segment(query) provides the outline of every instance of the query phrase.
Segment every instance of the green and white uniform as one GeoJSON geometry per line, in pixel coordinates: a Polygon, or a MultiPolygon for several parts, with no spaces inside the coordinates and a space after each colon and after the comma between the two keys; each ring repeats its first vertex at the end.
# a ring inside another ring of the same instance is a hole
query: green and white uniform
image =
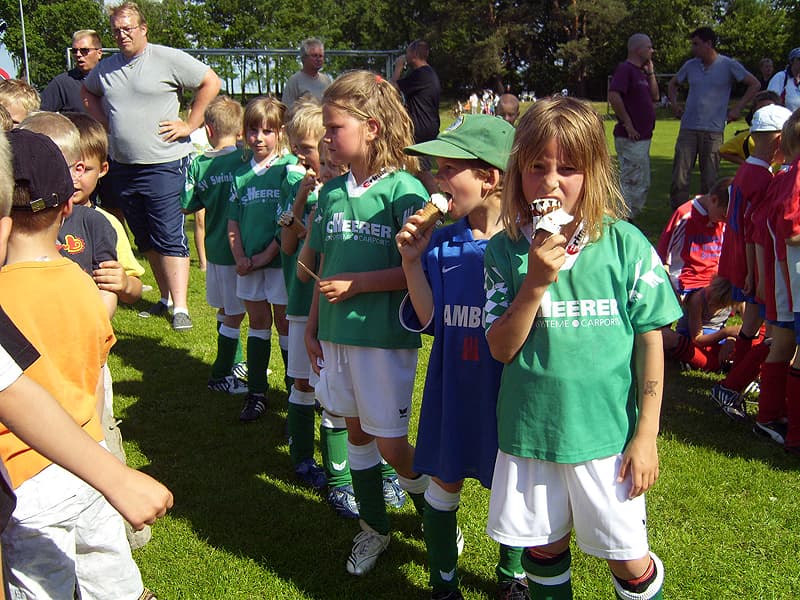
{"type": "MultiPolygon", "coordinates": [[[[572,253],[543,298],[533,328],[521,350],[504,368],[498,402],[499,447],[502,451],[515,456],[572,464],[621,453],[635,431],[637,416],[637,387],[631,370],[634,336],[673,323],[682,313],[656,252],[639,230],[625,222],[607,222],[600,239],[572,253]]],[[[520,288],[528,269],[529,236],[522,236],[515,242],[502,232],[490,240],[485,256],[487,301],[486,329],[505,312],[520,288]]]]}
{"type": "MultiPolygon", "coordinates": [[[[302,282],[296,277],[296,267],[297,259],[306,240],[300,239],[295,254],[289,255],[281,252],[282,267],[288,295],[287,313],[287,319],[294,317],[307,317],[310,310],[315,283],[314,281],[302,282]]],[[[282,203],[281,212],[292,211],[294,200],[305,173],[305,169],[300,165],[289,165],[286,169],[299,170],[302,179],[295,181],[282,203]]],[[[311,192],[308,197],[302,222],[309,232],[311,225],[308,219],[310,213],[316,204],[317,196],[315,192],[311,192]]],[[[307,265],[312,269],[315,265],[307,265]]]]}
{"type": "MultiPolygon", "coordinates": [[[[324,255],[322,278],[344,272],[367,272],[401,266],[401,258],[396,247],[395,237],[407,218],[423,206],[427,195],[420,181],[406,171],[393,171],[368,179],[358,187],[350,174],[333,179],[324,186],[320,192],[318,207],[309,242],[314,250],[324,255]]],[[[421,344],[419,334],[410,332],[401,326],[398,316],[399,307],[405,295],[405,290],[359,294],[346,300],[332,304],[320,298],[318,339],[341,344],[379,348],[419,348],[421,344]]]]}
{"type": "MultiPolygon", "coordinates": [[[[209,305],[223,310],[226,315],[239,315],[245,312],[244,303],[236,296],[236,279],[235,262],[230,247],[227,231],[229,207],[234,173],[244,165],[243,152],[232,145],[216,151],[207,151],[193,160],[189,167],[184,190],[181,196],[181,203],[184,210],[195,211],[205,209],[205,243],[208,266],[206,276],[206,298],[209,305]]],[[[238,329],[223,327],[219,316],[218,323],[217,356],[212,366],[211,379],[218,380],[230,374],[233,365],[243,359],[238,329]]]]}
{"type": "MultiPolygon", "coordinates": [[[[315,390],[321,403],[331,414],[359,417],[363,431],[378,437],[403,437],[407,435],[418,347],[421,343],[419,334],[407,331],[400,325],[399,308],[406,291],[364,293],[331,305],[324,296],[319,297],[318,337],[326,360],[315,390]]],[[[321,253],[324,261],[322,278],[339,273],[377,271],[401,266],[401,258],[396,248],[395,237],[407,218],[423,206],[427,195],[420,181],[405,171],[390,171],[373,175],[357,186],[351,173],[332,180],[322,188],[309,242],[314,250],[321,253]]],[[[390,530],[383,498],[381,460],[376,441],[363,446],[347,445],[353,487],[363,522],[383,536],[390,530]]],[[[420,479],[413,482],[428,484],[420,479]]]]}
{"type": "MultiPolygon", "coordinates": [[[[260,167],[251,160],[249,164],[243,166],[235,173],[228,219],[239,223],[241,241],[245,255],[251,257],[265,250],[269,244],[277,238],[279,228],[277,222],[281,208],[281,198],[288,194],[288,188],[303,177],[301,173],[287,170],[285,166],[298,163],[294,155],[279,156],[265,167],[260,167]]],[[[280,268],[280,255],[279,254],[266,268],[280,268]]]]}
{"type": "Polygon", "coordinates": [[[220,265],[234,265],[235,261],[230,248],[227,231],[227,224],[229,216],[229,204],[232,198],[231,188],[235,172],[244,166],[242,152],[233,146],[217,151],[209,151],[195,158],[189,166],[184,190],[181,196],[182,208],[189,211],[206,210],[205,244],[208,261],[220,265]]]}

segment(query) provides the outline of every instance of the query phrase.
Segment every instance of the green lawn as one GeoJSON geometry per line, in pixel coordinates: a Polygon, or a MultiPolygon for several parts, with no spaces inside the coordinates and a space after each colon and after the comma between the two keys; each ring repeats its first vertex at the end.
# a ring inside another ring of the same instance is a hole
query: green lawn
{"type": "MultiPolygon", "coordinates": [[[[372,573],[360,579],[347,574],[344,565],[357,524],[337,518],[320,497],[295,485],[284,430],[286,397],[279,354],[274,342],[269,410],[262,420],[244,427],[237,422],[241,399],[207,392],[205,384],[215,349],[215,317],[204,301],[204,278],[193,259],[190,299],[195,328],[186,334],[174,334],[164,320],[136,318],[141,306],[120,308],[114,323],[119,338],[110,362],[115,382],[116,406],[131,463],[166,483],[175,494],[175,508],[154,526],[151,544],[134,553],[145,581],[163,600],[192,599],[421,599],[429,597],[420,522],[410,505],[391,515],[395,533],[389,550],[372,573]]],[[[717,410],[707,393],[715,377],[668,367],[660,443],[661,479],[648,495],[650,543],[666,565],[666,597],[676,599],[783,599],[800,597],[799,547],[796,515],[800,514],[798,462],[752,434],[748,425],[734,424],[717,410]]],[[[493,598],[496,545],[483,534],[489,493],[468,481],[458,515],[467,541],[460,563],[463,593],[470,599],[493,598]]],[[[649,203],[639,222],[652,241],[668,217],[668,186],[677,121],[663,118],[658,124],[652,150],[654,177],[649,203]]],[[[573,552],[575,598],[613,598],[612,586],[604,562],[573,552]]],[[[418,374],[415,403],[418,409],[425,368],[418,374]]],[[[428,345],[419,356],[424,367],[428,345]]]]}

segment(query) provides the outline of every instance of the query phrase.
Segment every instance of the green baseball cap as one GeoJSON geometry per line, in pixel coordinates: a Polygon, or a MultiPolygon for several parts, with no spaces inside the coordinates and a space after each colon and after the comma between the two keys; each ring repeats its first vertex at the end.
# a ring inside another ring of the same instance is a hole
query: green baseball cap
{"type": "Polygon", "coordinates": [[[413,155],[425,155],[435,157],[470,160],[479,159],[505,172],[515,132],[515,128],[503,119],[489,115],[477,114],[479,115],[463,115],[458,117],[453,124],[439,134],[436,139],[406,147],[403,152],[413,155]]]}

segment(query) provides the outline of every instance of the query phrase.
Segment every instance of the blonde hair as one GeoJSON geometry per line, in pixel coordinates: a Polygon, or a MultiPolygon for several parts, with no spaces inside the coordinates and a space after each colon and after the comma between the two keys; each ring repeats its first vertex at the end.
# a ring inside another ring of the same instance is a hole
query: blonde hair
{"type": "Polygon", "coordinates": [[[24,110],[26,114],[39,110],[41,102],[39,94],[34,88],[24,81],[17,79],[0,80],[0,104],[3,104],[11,113],[11,106],[18,105],[24,110]]]}
{"type": "Polygon", "coordinates": [[[219,95],[210,102],[205,111],[204,116],[204,122],[211,127],[215,136],[220,138],[225,137],[239,136],[242,132],[243,116],[244,110],[239,102],[226,95],[219,95]]]}
{"type": "Polygon", "coordinates": [[[251,127],[256,128],[261,127],[263,123],[270,129],[274,130],[277,134],[278,142],[275,150],[279,152],[284,146],[284,138],[282,129],[286,112],[286,105],[272,96],[261,96],[252,99],[247,104],[244,111],[244,117],[243,122],[245,131],[251,127]]]}
{"type": "Polygon", "coordinates": [[[416,175],[420,169],[418,159],[403,152],[404,148],[414,143],[412,122],[401,100],[400,94],[392,84],[372,72],[360,70],[345,72],[325,90],[322,100],[323,104],[345,111],[353,117],[365,123],[370,119],[376,122],[378,126],[377,136],[364,150],[369,173],[376,173],[385,168],[399,168],[404,169],[416,175]]]}
{"type": "Polygon", "coordinates": [[[501,216],[506,231],[512,239],[519,239],[520,226],[531,222],[529,199],[525,198],[522,185],[522,176],[541,155],[550,139],[557,142],[561,156],[585,176],[575,216],[583,221],[590,240],[595,241],[601,236],[604,218],[623,219],[628,213],[619,188],[617,173],[609,154],[603,125],[601,119],[588,103],[571,97],[557,97],[537,101],[522,117],[517,128],[505,176],[501,216]]]}
{"type": "Polygon", "coordinates": [[[72,40],[73,44],[85,38],[91,38],[93,44],[95,48],[102,48],[102,43],[101,39],[99,35],[95,30],[89,29],[85,29],[83,30],[79,30],[73,33],[72,40]]]}
{"type": "Polygon", "coordinates": [[[68,164],[74,163],[81,160],[81,151],[80,134],[76,126],[66,117],[58,113],[42,111],[28,116],[18,127],[45,135],[51,139],[59,148],[68,164]]]}
{"type": "Polygon", "coordinates": [[[138,25],[147,25],[146,19],[140,7],[134,2],[127,1],[120,4],[109,9],[109,14],[111,22],[119,16],[125,14],[136,16],[138,19],[138,25]]]}
{"type": "Polygon", "coordinates": [[[62,113],[67,118],[74,124],[79,133],[80,153],[83,160],[91,158],[97,159],[101,164],[107,160],[109,147],[107,134],[102,124],[91,116],[85,113],[72,112],[62,113]]]}
{"type": "Polygon", "coordinates": [[[14,125],[13,120],[10,114],[4,105],[0,103],[0,128],[3,132],[8,131],[12,129],[14,125]]]}
{"type": "Polygon", "coordinates": [[[0,133],[0,217],[4,217],[9,215],[11,210],[12,198],[15,182],[14,178],[12,158],[10,144],[5,133],[0,133]]]}
{"type": "Polygon", "coordinates": [[[800,156],[800,110],[795,110],[786,121],[783,126],[781,134],[781,148],[785,161],[793,160],[800,156]]]}
{"type": "Polygon", "coordinates": [[[296,102],[289,111],[287,116],[286,133],[291,143],[296,143],[300,140],[308,138],[312,138],[318,141],[323,137],[325,129],[323,124],[321,104],[313,97],[308,98],[304,97],[296,102]]]}

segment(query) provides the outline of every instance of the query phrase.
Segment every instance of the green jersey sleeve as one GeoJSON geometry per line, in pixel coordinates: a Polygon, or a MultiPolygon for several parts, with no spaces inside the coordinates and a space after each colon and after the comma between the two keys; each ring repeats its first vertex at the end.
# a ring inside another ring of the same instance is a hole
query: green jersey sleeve
{"type": "Polygon", "coordinates": [[[198,175],[198,160],[193,160],[188,169],[184,188],[181,194],[181,205],[183,209],[192,212],[202,209],[204,206],[194,193],[198,175]]]}

